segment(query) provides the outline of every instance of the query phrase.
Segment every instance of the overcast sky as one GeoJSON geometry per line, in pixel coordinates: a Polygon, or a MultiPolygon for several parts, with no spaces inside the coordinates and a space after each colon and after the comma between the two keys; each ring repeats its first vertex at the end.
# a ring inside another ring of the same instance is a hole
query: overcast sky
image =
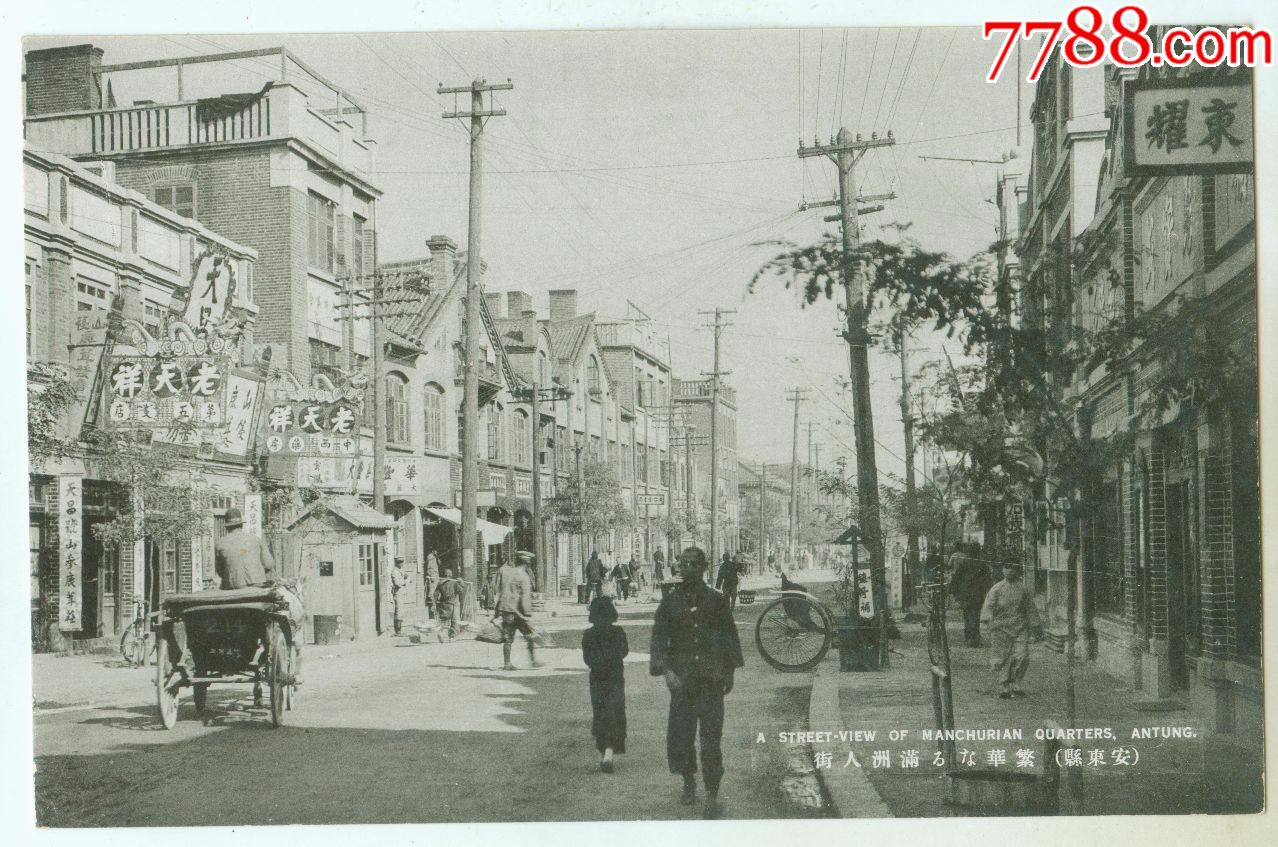
{"type": "MultiPolygon", "coordinates": [[[[928,247],[965,258],[995,240],[994,165],[921,160],[921,155],[997,159],[1016,143],[1016,89],[1010,79],[992,86],[983,80],[997,45],[982,40],[977,29],[907,28],[902,29],[673,31],[275,36],[203,35],[32,39],[28,47],[90,41],[106,49],[106,63],[284,45],[366,105],[378,151],[373,181],[385,192],[379,211],[381,259],[423,256],[427,237],[443,233],[466,247],[467,147],[463,127],[439,117],[454,101],[434,94],[438,83],[461,86],[476,77],[513,81],[515,89],[497,96],[508,117],[492,119],[486,130],[483,243],[490,290],[526,289],[543,312],[548,288],[578,288],[582,310],[617,318],[632,299],[672,338],[675,373],[688,378],[712,367],[712,341],[699,310],[737,309],[723,337],[722,363],[739,395],[738,442],[742,458],[789,461],[792,410],[783,400],[788,387],[811,388],[801,419],[814,421],[823,459],[849,452],[852,437],[835,380],[846,375],[847,350],[835,336],[837,315],[832,303],[801,311],[797,296],[776,286],[747,295],[749,277],[775,250],[755,243],[781,237],[809,243],[827,229],[822,210],[799,213],[799,202],[832,196],[835,170],[825,159],[798,160],[797,138],[825,140],[842,125],[864,134],[894,130],[897,146],[868,153],[858,173],[862,194],[897,192],[886,211],[865,219],[864,238],[879,237],[882,223],[911,222],[910,234],[928,247]]],[[[873,353],[871,362],[880,469],[900,472],[899,367],[893,358],[873,353]]],[[[249,59],[241,64],[244,91],[258,87],[269,69],[249,59]]],[[[939,342],[926,336],[916,341],[920,358],[937,353],[939,342]]],[[[1021,111],[1028,113],[1033,88],[1025,85],[1021,111]]],[[[799,455],[806,457],[806,426],[799,455]]]]}

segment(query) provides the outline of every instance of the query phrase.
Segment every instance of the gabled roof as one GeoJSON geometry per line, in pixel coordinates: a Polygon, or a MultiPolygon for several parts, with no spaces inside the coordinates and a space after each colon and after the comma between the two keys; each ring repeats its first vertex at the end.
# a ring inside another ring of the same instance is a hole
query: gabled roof
{"type": "Polygon", "coordinates": [[[541,321],[547,328],[550,336],[552,352],[561,362],[576,364],[587,342],[592,336],[595,317],[594,312],[559,321],[541,321]]]}
{"type": "Polygon", "coordinates": [[[321,511],[326,511],[340,518],[358,529],[389,529],[395,527],[395,521],[388,516],[378,512],[353,495],[339,495],[331,497],[324,497],[315,501],[290,523],[288,528],[292,529],[309,517],[321,511]]]}

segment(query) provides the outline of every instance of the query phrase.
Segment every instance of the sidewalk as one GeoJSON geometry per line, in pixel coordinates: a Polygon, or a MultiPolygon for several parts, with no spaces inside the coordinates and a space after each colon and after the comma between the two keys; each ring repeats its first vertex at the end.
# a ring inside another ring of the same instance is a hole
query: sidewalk
{"type": "MultiPolygon", "coordinates": [[[[1067,787],[1073,772],[1081,776],[1084,814],[1248,813],[1262,809],[1262,739],[1207,735],[1188,710],[1159,713],[1140,712],[1133,707],[1134,692],[1090,663],[1078,662],[1075,669],[1076,727],[1093,735],[1063,744],[1079,750],[1080,764],[1062,769],[1061,809],[1070,809],[1067,787]],[[1151,728],[1158,737],[1166,727],[1193,737],[1133,738],[1133,728],[1151,728]]],[[[956,816],[966,813],[947,804],[949,789],[945,766],[933,765],[938,743],[923,736],[935,727],[925,634],[911,625],[893,645],[891,670],[875,673],[838,673],[835,652],[820,667],[813,693],[814,710],[823,698],[822,689],[837,688],[838,715],[812,716],[813,729],[876,731],[874,739],[814,746],[836,753],[830,766],[818,770],[835,804],[862,806],[866,778],[894,817],[956,816]],[[918,752],[918,765],[906,768],[909,750],[918,752]],[[843,768],[851,751],[860,765],[843,768]],[[899,741],[887,737],[892,730],[906,733],[899,741]],[[817,727],[816,721],[839,722],[843,725],[817,727]]],[[[957,767],[1041,774],[1044,742],[1034,735],[1048,720],[1067,728],[1065,697],[1067,672],[1065,658],[1038,644],[1032,646],[1025,699],[999,700],[986,648],[967,648],[953,632],[950,639],[956,730],[1021,730],[1022,739],[956,740],[957,767]],[[1033,767],[1018,767],[1019,750],[1033,751],[1033,767]]],[[[841,817],[859,816],[858,808],[838,808],[841,817]]]]}

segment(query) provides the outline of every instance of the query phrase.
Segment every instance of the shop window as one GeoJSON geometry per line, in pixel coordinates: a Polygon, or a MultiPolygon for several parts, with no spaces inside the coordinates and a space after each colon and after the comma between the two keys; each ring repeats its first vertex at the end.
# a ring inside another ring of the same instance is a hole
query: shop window
{"type": "Polygon", "coordinates": [[[361,587],[374,585],[374,544],[358,544],[358,565],[359,583],[361,587]]]}

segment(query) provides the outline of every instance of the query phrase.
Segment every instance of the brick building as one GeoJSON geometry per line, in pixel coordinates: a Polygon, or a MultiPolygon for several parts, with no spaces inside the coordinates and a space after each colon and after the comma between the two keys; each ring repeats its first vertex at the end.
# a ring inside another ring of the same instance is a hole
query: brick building
{"type": "MultiPolygon", "coordinates": [[[[242,504],[252,464],[251,440],[245,437],[256,409],[251,376],[225,369],[246,364],[240,357],[207,359],[222,369],[220,378],[241,388],[240,403],[227,394],[212,396],[225,405],[200,428],[211,437],[194,444],[165,443],[164,430],[116,411],[130,406],[110,392],[110,367],[124,349],[135,349],[126,362],[156,362],[154,345],[179,343],[171,328],[176,319],[198,332],[207,351],[211,313],[200,313],[201,295],[212,294],[212,308],[223,314],[233,310],[249,322],[240,350],[251,349],[254,252],[65,157],[29,149],[23,152],[27,352],[30,390],[39,391],[66,377],[75,395],[59,422],[59,435],[73,443],[66,456],[33,459],[29,481],[32,634],[36,649],[54,649],[71,640],[115,637],[133,619],[136,602],[154,603],[163,595],[200,588],[211,571],[213,540],[222,533],[225,508],[242,504]],[[93,526],[119,516],[126,493],[106,466],[111,457],[84,450],[80,439],[85,425],[101,429],[128,423],[147,435],[147,443],[172,476],[208,491],[208,517],[203,533],[193,539],[170,541],[141,540],[132,546],[104,544],[93,535],[93,526]]],[[[166,400],[151,408],[150,420],[170,413],[166,400]]]]}
{"type": "MultiPolygon", "coordinates": [[[[1138,166],[1123,139],[1132,131],[1143,148],[1153,149],[1148,125],[1133,120],[1135,90],[1151,80],[1176,97],[1193,97],[1196,88],[1250,90],[1235,71],[1079,70],[1054,61],[1040,81],[1034,109],[1035,145],[1027,182],[1014,173],[999,190],[1009,238],[1017,241],[1016,261],[1001,264],[1019,293],[1021,320],[1040,320],[1053,312],[1071,325],[1093,330],[1135,315],[1165,315],[1176,321],[1204,306],[1211,337],[1199,337],[1198,346],[1230,351],[1245,377],[1220,400],[1183,396],[1149,415],[1151,388],[1163,373],[1186,363],[1155,360],[1138,348],[1120,368],[1062,375],[1061,390],[1079,406],[1079,422],[1096,440],[1124,435],[1132,452],[1106,469],[1099,487],[1096,514],[1085,523],[1079,545],[1077,625],[1088,655],[1125,682],[1149,708],[1190,708],[1210,732],[1255,735],[1262,726],[1260,573],[1256,355],[1256,266],[1253,181],[1248,167],[1224,169],[1211,165],[1171,173],[1138,166]],[[1053,262],[1051,256],[1072,255],[1070,262],[1053,262]]],[[[1046,504],[1008,508],[1004,527],[1023,542],[1058,642],[1064,637],[1065,539],[1046,504]]]]}

